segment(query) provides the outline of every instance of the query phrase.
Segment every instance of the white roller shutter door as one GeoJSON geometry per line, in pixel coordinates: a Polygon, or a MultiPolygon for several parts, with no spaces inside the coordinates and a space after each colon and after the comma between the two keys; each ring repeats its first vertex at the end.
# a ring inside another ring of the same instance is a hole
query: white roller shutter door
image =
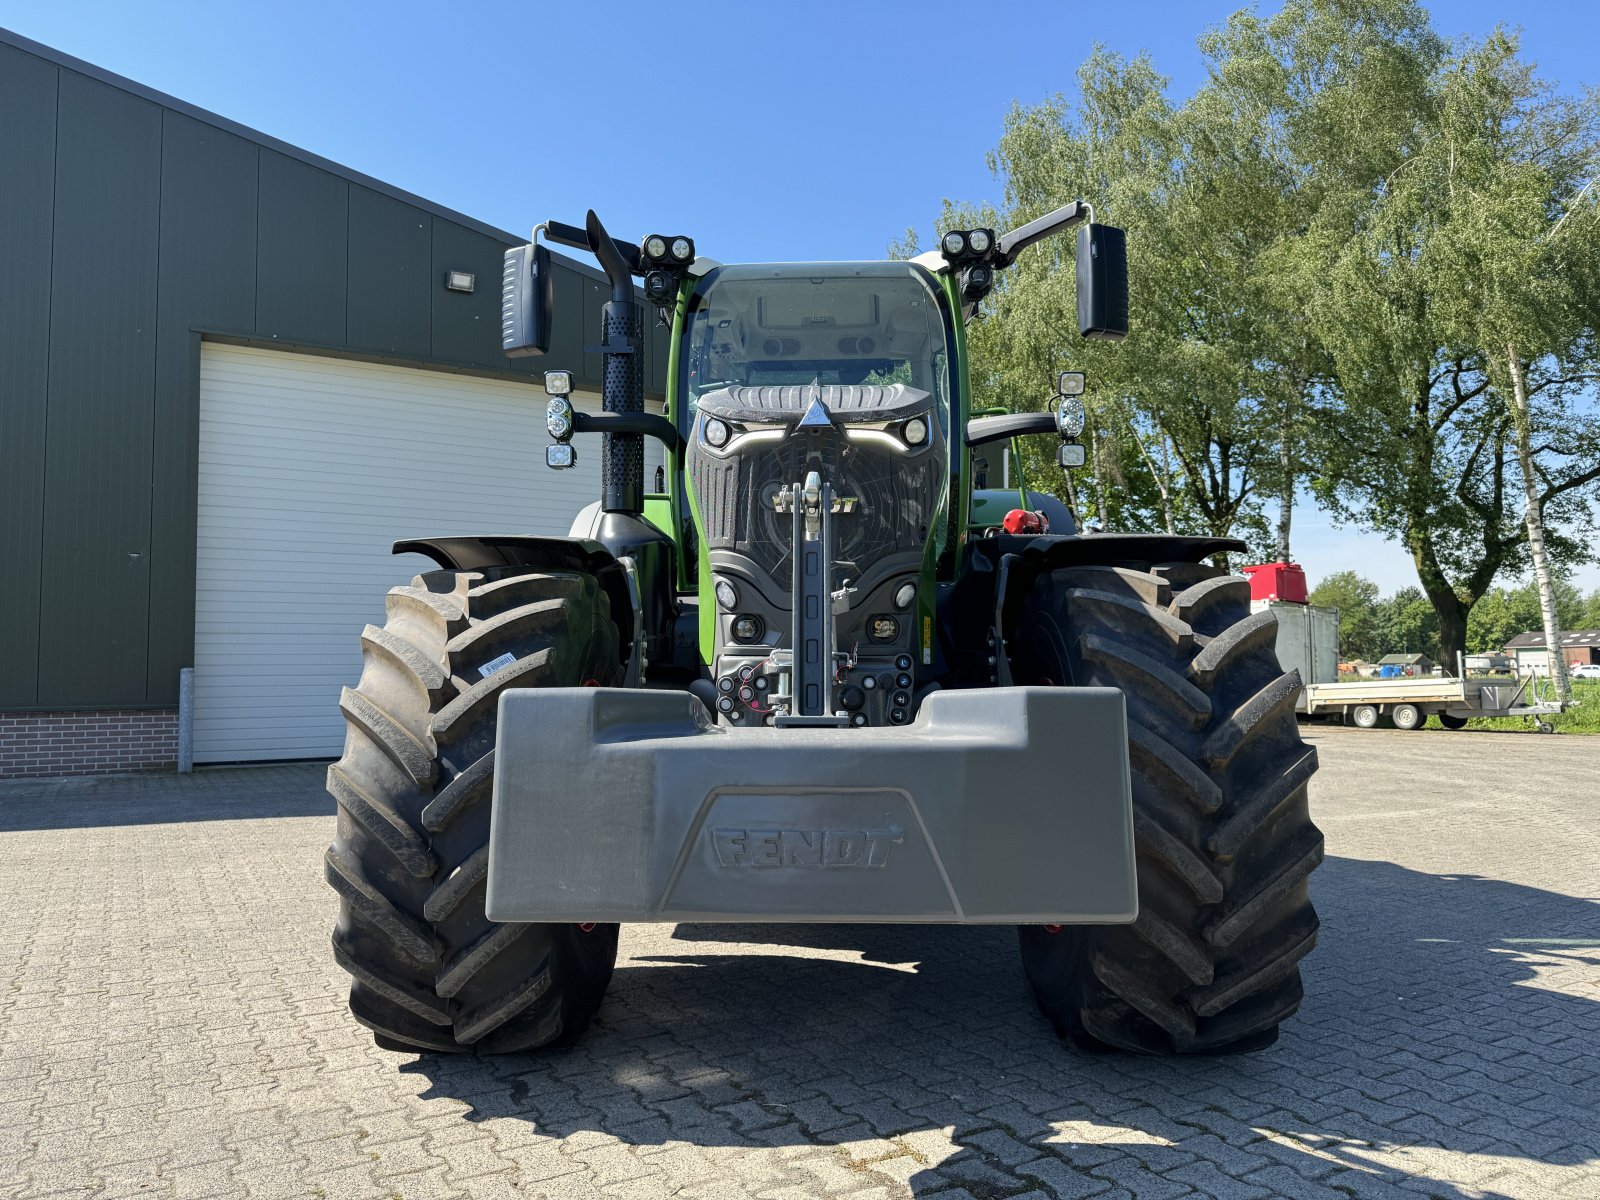
{"type": "MultiPolygon", "coordinates": [[[[599,498],[599,438],[578,438],[578,467],[561,473],[545,468],[544,396],[537,385],[207,342],[201,353],[194,725],[195,758],[199,763],[338,756],[344,736],[337,704],[340,686],[355,683],[360,671],[359,632],[366,623],[383,624],[386,590],[435,565],[420,556],[392,556],[387,549],[396,538],[456,533],[566,534],[579,508],[599,498]]],[[[660,444],[646,439],[647,488],[661,459],[660,444]]],[[[597,410],[597,397],[577,395],[578,407],[597,410]]]]}

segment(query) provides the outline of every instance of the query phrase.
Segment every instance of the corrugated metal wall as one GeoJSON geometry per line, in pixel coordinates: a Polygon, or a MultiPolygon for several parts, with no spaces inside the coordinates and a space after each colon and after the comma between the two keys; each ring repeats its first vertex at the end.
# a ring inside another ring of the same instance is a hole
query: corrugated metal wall
{"type": "MultiPolygon", "coordinates": [[[[0,699],[1,710],[175,705],[178,672],[193,655],[199,343],[203,333],[443,368],[524,376],[564,367],[598,388],[597,317],[606,290],[596,276],[563,264],[557,278],[558,322],[550,356],[509,363],[498,350],[500,261],[509,238],[316,163],[288,147],[189,110],[0,33],[0,424],[0,699]],[[467,296],[443,288],[445,270],[473,271],[478,290],[467,296]]],[[[658,391],[665,370],[666,337],[657,327],[646,346],[646,377],[658,391]]]]}

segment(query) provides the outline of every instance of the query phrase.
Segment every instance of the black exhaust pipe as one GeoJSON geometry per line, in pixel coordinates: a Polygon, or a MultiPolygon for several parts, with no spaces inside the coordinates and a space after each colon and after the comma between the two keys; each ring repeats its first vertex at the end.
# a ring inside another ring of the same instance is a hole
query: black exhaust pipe
{"type": "MultiPolygon", "coordinates": [[[[631,268],[593,210],[588,211],[585,228],[590,249],[604,269],[613,293],[602,309],[603,408],[606,412],[643,413],[643,310],[635,299],[631,268]]],[[[606,433],[602,449],[602,508],[607,512],[642,514],[644,505],[644,455],[642,434],[606,433]]]]}

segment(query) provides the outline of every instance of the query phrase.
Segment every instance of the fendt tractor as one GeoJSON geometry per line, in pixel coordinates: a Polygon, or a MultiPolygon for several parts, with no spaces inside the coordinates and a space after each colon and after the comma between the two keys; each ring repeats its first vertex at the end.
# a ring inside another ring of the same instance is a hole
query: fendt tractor
{"type": "Polygon", "coordinates": [[[620,922],[900,922],[1015,925],[1032,995],[1058,1032],[1083,1047],[1156,1054],[1246,1051],[1270,1045],[1303,996],[1298,964],[1317,938],[1307,881],[1323,852],[1306,800],[1316,755],[1296,733],[1297,675],[1279,669],[1272,613],[1251,614],[1248,583],[1209,562],[1245,546],[1231,539],[1078,531],[1065,504],[985,468],[1027,435],[1052,438],[1063,470],[1084,463],[1082,373],[1041,381],[1042,411],[974,413],[965,329],[998,278],[1031,245],[1075,227],[1078,319],[1084,337],[1120,340],[1128,330],[1125,236],[1077,201],[1011,232],[950,230],[935,251],[909,261],[726,265],[698,255],[688,236],[614,241],[591,210],[583,228],[551,221],[505,255],[503,345],[512,356],[546,352],[554,313],[549,242],[593,253],[611,285],[601,316],[602,411],[579,410],[566,372],[545,374],[548,468],[572,468],[577,434],[600,434],[601,494],[564,537],[472,534],[398,541],[440,567],[387,594],[387,624],[363,630],[361,678],[342,695],[347,745],[327,778],[339,812],[325,873],[341,899],[333,952],[353,978],[349,1006],[386,1049],[521,1052],[576,1039],[600,1007],[615,964],[620,922]],[[647,308],[671,322],[664,416],[645,410],[642,353],[647,308]],[[666,455],[646,492],[644,438],[661,441],[666,455]]]}

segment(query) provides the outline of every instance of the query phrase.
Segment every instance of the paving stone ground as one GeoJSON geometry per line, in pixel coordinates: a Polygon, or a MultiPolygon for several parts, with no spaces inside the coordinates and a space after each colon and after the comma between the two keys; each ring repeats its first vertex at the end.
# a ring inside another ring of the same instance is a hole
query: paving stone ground
{"type": "Polygon", "coordinates": [[[1273,1049],[1247,1058],[1166,1061],[1084,1056],[1059,1043],[1029,1003],[1009,928],[627,926],[615,982],[594,1028],[574,1050],[490,1060],[381,1052],[349,1017],[327,939],[335,905],[320,868],[333,823],[317,765],[211,770],[189,775],[0,784],[0,1197],[654,1198],[1149,1197],[1600,1197],[1600,738],[1312,730],[1324,764],[1312,797],[1330,856],[1313,881],[1324,937],[1306,966],[1307,1002],[1273,1049]]]}

